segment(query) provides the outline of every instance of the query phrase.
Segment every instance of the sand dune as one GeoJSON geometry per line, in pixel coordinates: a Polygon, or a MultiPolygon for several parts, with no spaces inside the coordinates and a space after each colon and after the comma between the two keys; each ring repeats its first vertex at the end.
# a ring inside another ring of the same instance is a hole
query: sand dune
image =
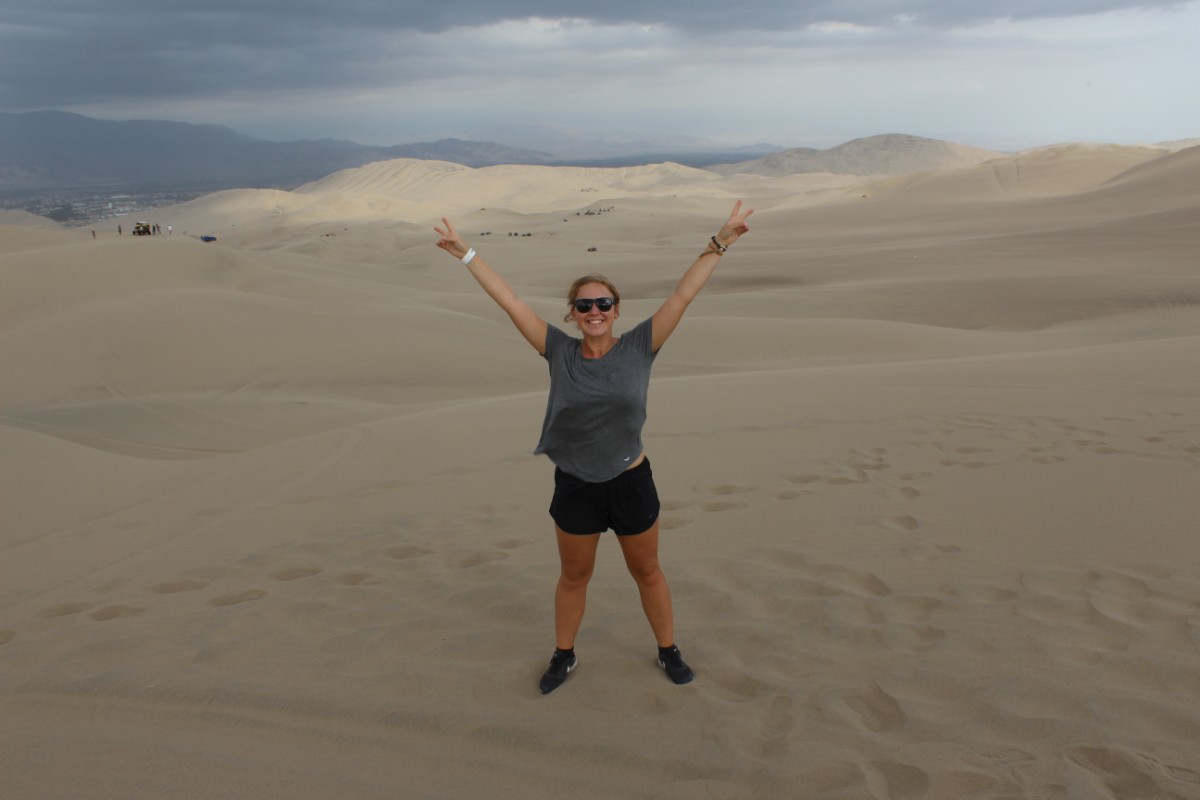
{"type": "Polygon", "coordinates": [[[1077,145],[1060,145],[992,159],[972,168],[953,170],[930,171],[898,177],[882,185],[911,193],[919,191],[941,198],[947,197],[977,199],[1066,195],[1093,188],[1137,166],[1164,157],[1166,150],[1153,147],[1077,145]]]}
{"type": "Polygon", "coordinates": [[[0,223],[0,750],[5,797],[540,797],[1069,798],[1200,798],[1200,583],[1194,495],[1200,460],[1200,273],[1196,272],[1199,149],[1066,146],[901,178],[723,176],[673,165],[617,170],[461,166],[400,160],[340,173],[292,192],[228,191],[154,214],[177,235],[139,238],[0,223]],[[553,467],[532,454],[545,401],[546,368],[460,267],[433,246],[432,223],[447,213],[542,315],[560,321],[564,288],[581,271],[606,272],[623,288],[622,326],[649,315],[739,195],[761,209],[657,360],[646,439],[663,499],[663,561],[676,598],[679,638],[699,677],[688,687],[671,686],[653,663],[653,644],[614,542],[604,540],[578,647],[581,665],[563,688],[544,698],[533,688],[551,648],[551,595],[558,567],[546,510],[553,467]]]}
{"type": "Polygon", "coordinates": [[[436,219],[447,214],[458,217],[481,208],[497,207],[519,214],[545,213],[578,208],[633,194],[655,196],[697,191],[699,187],[719,183],[719,177],[710,172],[673,164],[607,169],[559,168],[529,166],[500,166],[475,169],[444,162],[397,159],[339,172],[290,193],[264,190],[236,191],[210,196],[171,210],[172,218],[181,220],[185,229],[229,230],[235,226],[272,219],[276,225],[331,225],[341,221],[436,219]]]}
{"type": "Polygon", "coordinates": [[[778,176],[800,173],[823,172],[865,176],[900,175],[921,171],[950,169],[973,165],[996,158],[1001,154],[979,148],[904,134],[886,134],[853,140],[826,150],[807,148],[786,149],[752,161],[714,167],[715,171],[726,175],[747,174],[778,176]]]}
{"type": "Polygon", "coordinates": [[[55,230],[60,229],[61,225],[49,219],[32,214],[26,211],[9,209],[0,209],[0,225],[11,226],[28,226],[55,230]]]}

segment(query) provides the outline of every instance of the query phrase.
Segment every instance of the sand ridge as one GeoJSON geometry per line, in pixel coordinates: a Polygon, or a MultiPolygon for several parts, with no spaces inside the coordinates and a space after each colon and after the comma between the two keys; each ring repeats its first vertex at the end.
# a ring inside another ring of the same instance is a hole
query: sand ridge
{"type": "Polygon", "coordinates": [[[1200,461],[1200,275],[1196,271],[1199,150],[1070,146],[905,178],[718,175],[668,164],[620,171],[466,167],[406,160],[366,166],[290,192],[228,191],[156,214],[176,235],[142,239],[0,224],[0,665],[0,742],[5,790],[21,798],[214,796],[523,797],[572,792],[591,797],[1200,798],[1200,588],[1193,494],[1200,461]],[[545,402],[546,368],[460,266],[433,247],[432,224],[445,213],[547,320],[560,324],[565,286],[581,271],[609,273],[623,291],[621,329],[649,316],[737,196],[761,208],[656,361],[646,439],[663,503],[663,563],[676,599],[680,643],[699,677],[686,688],[665,681],[618,549],[603,540],[579,644],[580,668],[550,697],[533,688],[551,647],[551,596],[558,567],[546,510],[553,466],[532,454],[545,402]]]}

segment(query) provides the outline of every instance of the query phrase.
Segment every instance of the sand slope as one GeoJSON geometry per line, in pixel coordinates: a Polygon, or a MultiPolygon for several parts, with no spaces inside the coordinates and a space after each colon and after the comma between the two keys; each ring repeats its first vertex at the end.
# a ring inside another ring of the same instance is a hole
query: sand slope
{"type": "Polygon", "coordinates": [[[713,167],[722,174],[752,174],[774,176],[813,172],[830,172],[863,176],[900,175],[919,171],[951,169],[975,164],[999,157],[999,153],[963,145],[904,134],[885,134],[853,140],[826,150],[807,148],[786,149],[751,161],[713,167]]]}
{"type": "Polygon", "coordinates": [[[0,781],[14,798],[323,797],[1039,798],[1200,798],[1200,580],[1194,497],[1200,465],[1199,149],[1066,148],[887,181],[811,176],[725,178],[672,165],[627,170],[479,169],[401,160],[341,173],[295,192],[224,192],[157,214],[177,235],[140,239],[0,225],[0,781]],[[657,360],[646,439],[663,501],[663,561],[676,598],[679,641],[699,677],[675,688],[653,664],[654,646],[614,541],[603,541],[578,649],[581,665],[562,689],[544,698],[534,688],[552,643],[551,594],[558,571],[547,507],[553,466],[532,454],[545,400],[545,367],[464,271],[436,248],[430,226],[444,212],[544,316],[560,320],[563,288],[581,271],[602,270],[623,287],[622,326],[649,316],[738,195],[762,209],[657,360]]]}

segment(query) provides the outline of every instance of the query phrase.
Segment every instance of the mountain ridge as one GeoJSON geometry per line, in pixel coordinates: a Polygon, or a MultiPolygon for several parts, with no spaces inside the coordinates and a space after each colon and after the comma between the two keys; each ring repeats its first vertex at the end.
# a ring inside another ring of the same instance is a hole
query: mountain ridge
{"type": "Polygon", "coordinates": [[[855,139],[825,150],[804,147],[787,149],[753,160],[711,167],[713,171],[725,175],[744,174],[768,176],[821,172],[866,176],[871,175],[900,175],[928,170],[968,166],[1000,157],[1003,153],[907,134],[889,133],[855,139]]]}
{"type": "Polygon", "coordinates": [[[272,142],[247,136],[224,126],[151,120],[108,121],[60,111],[0,113],[0,190],[10,191],[63,189],[93,186],[128,186],[207,189],[292,187],[318,179],[333,172],[383,160],[405,157],[454,161],[471,167],[513,162],[544,163],[550,154],[493,143],[452,139],[381,147],[331,139],[272,142]]]}
{"type": "Polygon", "coordinates": [[[676,160],[698,168],[780,150],[767,144],[744,147],[701,146],[689,140],[687,148],[644,142],[645,152],[600,147],[599,140],[587,140],[596,150],[580,150],[572,157],[561,146],[545,150],[453,136],[430,141],[381,146],[331,138],[278,142],[256,139],[222,125],[150,120],[100,120],[62,111],[0,112],[0,195],[95,188],[205,192],[234,188],[293,188],[342,170],[399,158],[446,161],[474,168],[510,164],[561,166],[622,167],[676,160]]]}

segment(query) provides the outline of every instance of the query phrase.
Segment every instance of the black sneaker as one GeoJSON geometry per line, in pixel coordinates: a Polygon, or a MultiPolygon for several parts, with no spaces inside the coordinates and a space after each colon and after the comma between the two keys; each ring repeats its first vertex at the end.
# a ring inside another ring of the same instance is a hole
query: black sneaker
{"type": "Polygon", "coordinates": [[[539,682],[539,689],[542,694],[547,694],[562,685],[571,671],[577,666],[577,659],[573,651],[556,650],[550,661],[549,666],[539,682]]]}
{"type": "Polygon", "coordinates": [[[673,645],[668,649],[660,648],[658,664],[666,673],[673,683],[680,685],[690,683],[694,677],[694,672],[684,661],[678,648],[673,645]]]}

